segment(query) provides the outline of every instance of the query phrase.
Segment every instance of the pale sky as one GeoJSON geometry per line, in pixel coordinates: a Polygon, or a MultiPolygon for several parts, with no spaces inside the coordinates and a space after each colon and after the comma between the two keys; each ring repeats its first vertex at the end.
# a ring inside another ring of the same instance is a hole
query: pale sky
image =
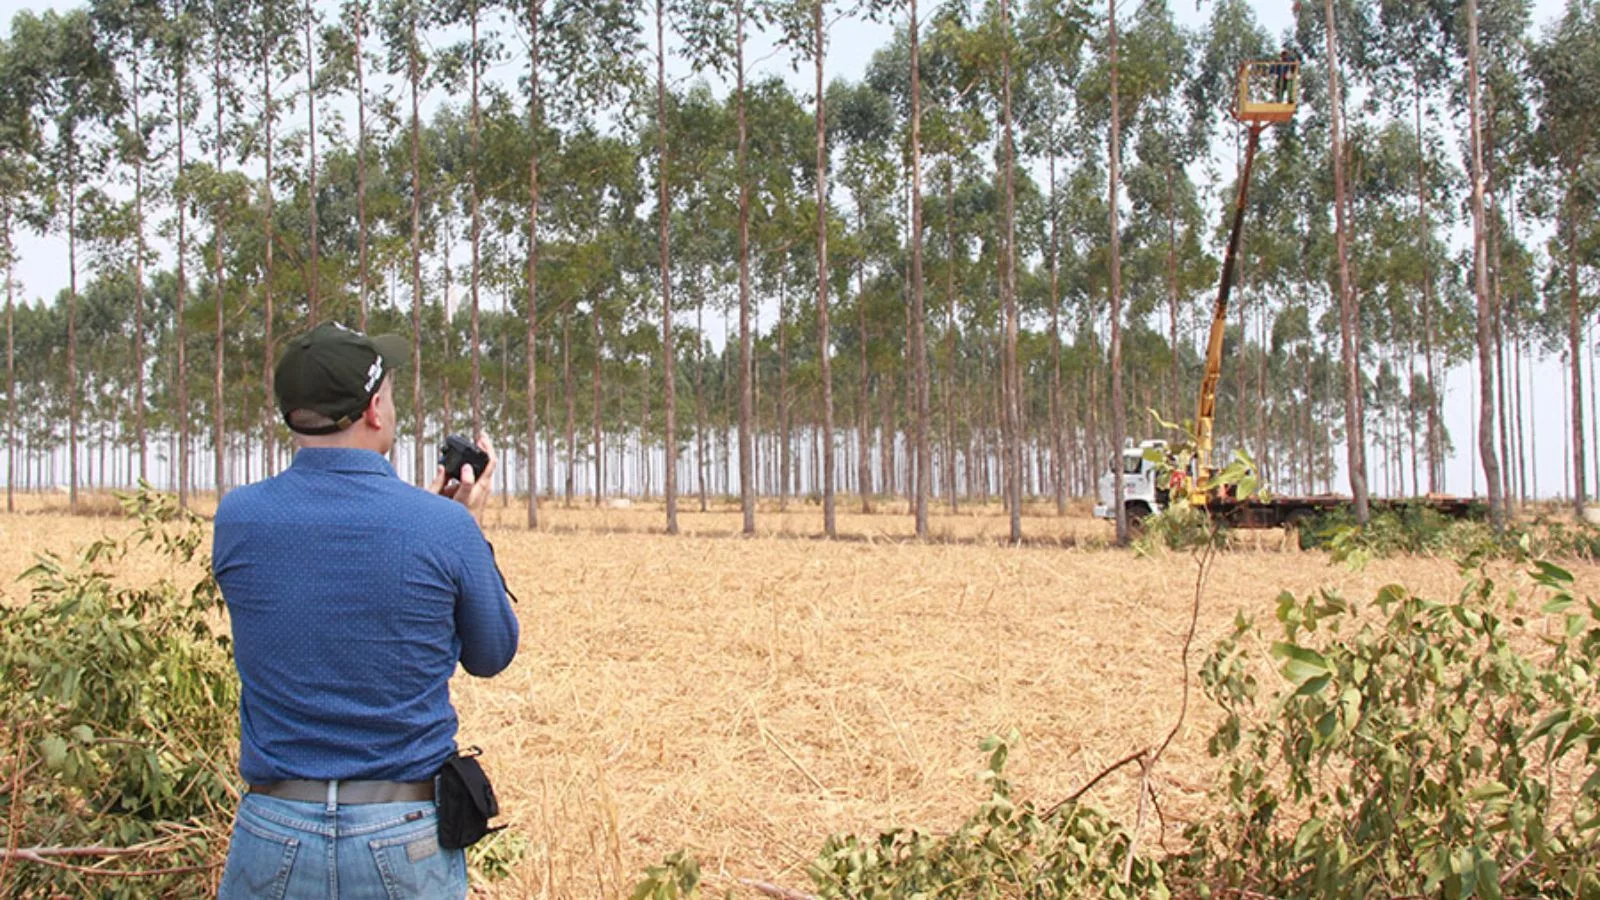
{"type": "MultiPolygon", "coordinates": [[[[1538,363],[1526,377],[1527,403],[1533,411],[1528,431],[1539,436],[1535,462],[1540,493],[1548,497],[1562,491],[1563,462],[1571,443],[1563,438],[1567,416],[1562,366],[1554,359],[1538,363]]],[[[1464,495],[1481,489],[1482,477],[1473,467],[1475,375],[1465,366],[1446,377],[1444,413],[1459,450],[1447,467],[1447,490],[1464,495]]],[[[52,298],[66,286],[66,242],[60,235],[22,234],[18,240],[20,255],[17,272],[23,296],[52,298]]],[[[827,78],[859,79],[875,50],[887,44],[893,27],[862,20],[846,20],[831,26],[827,78]]],[[[796,73],[786,52],[774,51],[770,41],[755,35],[747,50],[753,62],[751,78],[770,73],[782,74],[797,91],[809,93],[815,84],[808,64],[796,73]]],[[[1255,3],[1256,17],[1271,35],[1279,35],[1291,24],[1291,3],[1255,3]]],[[[11,16],[20,9],[67,9],[84,4],[62,0],[31,2],[0,0],[0,28],[9,33],[11,16]]],[[[1562,0],[1533,0],[1534,31],[1539,34],[1562,12],[1562,0]]],[[[1181,24],[1197,28],[1209,13],[1209,5],[1176,0],[1173,11],[1181,24]]],[[[514,78],[520,67],[520,59],[503,63],[491,77],[514,78]]],[[[685,63],[669,61],[669,76],[682,80],[690,75],[685,63]]],[[[1137,4],[1125,3],[1118,18],[1131,17],[1137,4]]],[[[772,310],[761,311],[761,327],[769,326],[772,310]]],[[[1377,459],[1368,459],[1376,488],[1377,459]]],[[[443,98],[437,95],[429,99],[436,105],[443,98]]]]}

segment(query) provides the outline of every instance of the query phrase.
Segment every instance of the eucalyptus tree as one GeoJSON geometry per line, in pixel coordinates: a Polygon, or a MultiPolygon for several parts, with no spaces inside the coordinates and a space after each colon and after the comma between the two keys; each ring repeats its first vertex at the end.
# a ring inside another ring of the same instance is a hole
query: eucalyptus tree
{"type": "Polygon", "coordinates": [[[410,264],[412,351],[411,367],[412,415],[416,438],[413,443],[413,474],[419,486],[427,480],[427,473],[423,435],[426,416],[424,401],[421,345],[424,302],[421,265],[423,181],[421,167],[421,95],[427,64],[421,38],[424,11],[419,0],[389,0],[383,8],[380,27],[387,50],[387,71],[393,75],[403,74],[410,95],[409,144],[409,178],[407,185],[410,207],[408,244],[410,264]]]}
{"type": "Polygon", "coordinates": [[[356,172],[355,190],[357,235],[357,261],[356,288],[358,312],[358,329],[366,331],[372,277],[370,269],[368,198],[368,166],[370,155],[368,116],[369,103],[367,85],[368,57],[363,43],[371,33],[371,0],[343,0],[337,23],[322,26],[318,40],[323,65],[318,76],[323,90],[349,90],[353,93],[357,117],[357,131],[353,155],[356,172]]]}
{"type": "Polygon", "coordinates": [[[75,10],[62,15],[50,11],[37,18],[25,11],[13,20],[13,46],[24,52],[43,54],[44,78],[38,82],[42,117],[50,122],[50,142],[38,144],[41,167],[59,180],[56,213],[64,217],[64,231],[68,247],[67,332],[66,360],[68,437],[69,506],[75,513],[78,499],[80,402],[77,336],[79,219],[84,188],[104,171],[110,149],[104,133],[120,110],[122,99],[113,61],[103,43],[96,40],[92,22],[86,10],[75,10]]]}
{"type": "MultiPolygon", "coordinates": [[[[1126,410],[1124,402],[1122,320],[1122,266],[1119,223],[1121,180],[1121,121],[1122,107],[1119,78],[1120,74],[1116,0],[1108,0],[1108,8],[1105,53],[1107,57],[1109,118],[1107,147],[1109,200],[1108,295],[1109,301],[1112,437],[1113,453],[1119,453],[1126,433],[1126,410]]],[[[1115,535],[1118,545],[1125,545],[1129,538],[1129,521],[1125,501],[1124,467],[1119,463],[1113,467],[1114,487],[1115,535]]]]}
{"type": "Polygon", "coordinates": [[[1030,86],[1024,93],[1025,104],[1024,152],[1046,161],[1047,187],[1045,262],[1048,272],[1048,304],[1050,321],[1050,378],[1047,407],[1051,463],[1050,480],[1058,515],[1065,515],[1067,494],[1062,389],[1061,280],[1060,199],[1057,188],[1058,164],[1064,154],[1071,154],[1063,119],[1076,93],[1069,89],[1077,81],[1085,35],[1085,13],[1080,6],[1037,1],[1030,6],[1019,24],[1023,42],[1031,48],[1030,61],[1023,74],[1030,86]]]}
{"type": "Polygon", "coordinates": [[[1586,255],[1591,259],[1600,240],[1593,223],[1600,195],[1600,142],[1594,138],[1595,123],[1600,116],[1600,7],[1592,0],[1570,0],[1562,17],[1534,53],[1534,69],[1539,82],[1539,130],[1548,168],[1558,175],[1561,191],[1558,238],[1551,243],[1565,267],[1567,360],[1569,369],[1574,514],[1582,520],[1587,493],[1581,360],[1582,322],[1593,311],[1583,309],[1579,270],[1586,255]]]}
{"type": "MultiPolygon", "coordinates": [[[[857,478],[864,513],[870,510],[871,487],[869,401],[873,377],[869,360],[873,334],[869,329],[867,279],[868,267],[887,258],[893,263],[897,228],[890,215],[900,189],[893,152],[898,130],[889,92],[872,83],[875,72],[869,72],[869,79],[855,85],[836,81],[830,88],[829,106],[834,109],[835,138],[843,150],[838,181],[849,190],[854,202],[857,225],[842,253],[852,264],[859,285],[855,302],[858,329],[857,338],[860,362],[858,391],[857,478]]],[[[887,461],[882,467],[886,493],[892,492],[893,468],[888,463],[895,439],[890,423],[886,421],[880,438],[887,461]]],[[[880,383],[886,409],[892,390],[880,383]]],[[[908,413],[915,416],[914,392],[908,413]]],[[[915,516],[917,499],[913,489],[912,511],[915,516]]],[[[896,64],[892,75],[902,75],[896,64]]]]}
{"type": "Polygon", "coordinates": [[[212,0],[205,12],[211,34],[211,84],[214,124],[209,137],[213,145],[215,164],[211,187],[213,238],[214,345],[212,410],[213,426],[214,483],[219,500],[226,489],[226,405],[224,401],[225,316],[224,232],[227,226],[227,210],[230,205],[239,205],[242,197],[225,188],[225,153],[236,141],[225,120],[226,113],[240,108],[239,88],[230,76],[234,58],[231,49],[233,37],[243,23],[246,9],[240,0],[212,0]]]}
{"type": "Polygon", "coordinates": [[[1360,303],[1350,266],[1346,163],[1347,153],[1344,136],[1344,106],[1341,68],[1344,62],[1339,47],[1339,20],[1333,0],[1323,0],[1322,19],[1328,98],[1328,119],[1334,192],[1336,288],[1345,396],[1345,427],[1346,461],[1353,500],[1352,509],[1358,522],[1365,524],[1369,517],[1368,487],[1365,454],[1365,435],[1359,335],[1360,303]]]}
{"type": "Polygon", "coordinates": [[[162,14],[159,5],[145,0],[94,0],[90,7],[99,40],[116,62],[118,74],[126,73],[127,81],[124,90],[127,121],[115,125],[117,166],[131,177],[133,188],[131,229],[135,247],[132,256],[133,302],[131,346],[133,442],[138,454],[137,477],[148,479],[145,386],[145,266],[147,259],[145,223],[145,174],[150,161],[150,142],[160,118],[145,115],[143,102],[152,80],[152,31],[162,14]]]}
{"type": "Polygon", "coordinates": [[[910,230],[912,244],[910,253],[911,331],[911,354],[916,386],[915,443],[917,482],[914,493],[913,511],[916,535],[926,538],[929,530],[929,508],[932,490],[932,457],[929,432],[931,427],[930,390],[926,341],[925,289],[923,263],[922,116],[920,51],[921,35],[917,0],[907,0],[908,14],[907,34],[910,47],[910,116],[909,129],[912,208],[910,230]]]}
{"type": "Polygon", "coordinates": [[[268,477],[274,473],[277,462],[277,418],[274,383],[277,272],[275,266],[276,234],[275,153],[278,138],[275,131],[279,113],[279,89],[290,72],[298,68],[297,51],[293,37],[294,31],[293,8],[288,0],[255,0],[246,30],[252,54],[251,64],[260,93],[260,105],[256,127],[245,147],[260,154],[264,172],[259,184],[262,227],[263,234],[260,278],[262,309],[262,386],[263,470],[268,477]]]}
{"type": "MultiPolygon", "coordinates": [[[[1378,26],[1372,54],[1372,75],[1395,116],[1401,115],[1405,100],[1410,99],[1415,144],[1416,236],[1416,281],[1421,298],[1421,352],[1424,363],[1424,376],[1430,397],[1437,394],[1435,370],[1436,309],[1437,248],[1431,211],[1437,207],[1437,168],[1428,147],[1431,136],[1423,118],[1426,109],[1429,121],[1435,117],[1433,86],[1448,81],[1451,10],[1432,0],[1380,3],[1378,10],[1378,26]]],[[[1424,445],[1428,455],[1428,492],[1440,491],[1443,463],[1439,438],[1440,427],[1437,403],[1427,403],[1424,445]]]]}
{"type": "Polygon", "coordinates": [[[817,338],[821,400],[821,487],[825,533],[830,539],[837,536],[836,505],[836,456],[834,444],[834,410],[828,287],[828,214],[829,210],[827,121],[824,74],[827,46],[827,0],[785,0],[774,7],[774,21],[781,34],[781,42],[801,59],[809,58],[813,63],[815,91],[815,159],[814,180],[816,216],[816,294],[817,338]]]}
{"type": "MultiPolygon", "coordinates": [[[[1466,43],[1468,76],[1469,146],[1474,283],[1477,309],[1477,343],[1479,362],[1479,397],[1478,447],[1486,480],[1491,517],[1497,530],[1503,528],[1506,518],[1499,461],[1494,441],[1494,360],[1496,355],[1493,345],[1494,318],[1489,290],[1484,195],[1484,160],[1481,115],[1478,18],[1477,0],[1466,0],[1466,43]]],[[[1364,497],[1358,497],[1358,515],[1365,512],[1364,497]]]]}
{"type": "MultiPolygon", "coordinates": [[[[525,446],[529,488],[527,520],[530,528],[538,526],[535,461],[538,434],[537,403],[538,281],[540,245],[540,158],[546,142],[546,105],[570,117],[586,109],[611,107],[626,95],[638,77],[633,61],[639,45],[639,28],[631,13],[630,0],[563,0],[547,11],[544,0],[520,0],[511,15],[525,27],[524,39],[529,61],[527,78],[529,147],[528,164],[526,288],[526,423],[525,446]]],[[[570,503],[572,486],[569,468],[567,492],[570,503]]]]}
{"type": "Polygon", "coordinates": [[[316,144],[317,136],[316,112],[319,91],[316,76],[316,47],[313,36],[318,27],[318,13],[313,0],[305,0],[301,16],[304,35],[305,93],[307,108],[307,129],[308,153],[307,176],[309,183],[307,195],[309,207],[308,222],[308,254],[309,260],[305,282],[308,304],[308,324],[315,325],[320,319],[319,283],[321,279],[319,257],[317,186],[318,165],[316,144]]]}
{"type": "Polygon", "coordinates": [[[664,475],[664,494],[667,534],[678,534],[677,509],[677,492],[676,390],[674,368],[675,347],[672,335],[672,310],[669,223],[671,210],[667,134],[667,89],[665,77],[666,48],[665,39],[667,0],[655,0],[654,8],[656,80],[656,159],[660,299],[661,303],[661,338],[663,373],[665,470],[664,475]]]}
{"type": "Polygon", "coordinates": [[[742,533],[749,535],[755,532],[756,479],[753,422],[753,383],[752,336],[750,322],[750,212],[751,190],[748,156],[749,132],[746,105],[746,69],[745,42],[749,25],[762,25],[769,16],[768,5],[760,0],[725,0],[700,6],[681,20],[678,29],[693,68],[698,71],[711,70],[723,75],[731,63],[734,80],[731,100],[735,108],[736,143],[734,164],[737,187],[737,231],[739,345],[739,469],[742,533]]]}
{"type": "Polygon", "coordinates": [[[41,137],[38,95],[42,87],[44,69],[39,58],[22,47],[14,39],[0,36],[0,258],[4,261],[6,282],[7,512],[15,511],[14,494],[17,481],[17,438],[16,434],[17,394],[15,330],[16,257],[15,230],[18,223],[41,218],[39,172],[36,165],[37,147],[41,137]]]}

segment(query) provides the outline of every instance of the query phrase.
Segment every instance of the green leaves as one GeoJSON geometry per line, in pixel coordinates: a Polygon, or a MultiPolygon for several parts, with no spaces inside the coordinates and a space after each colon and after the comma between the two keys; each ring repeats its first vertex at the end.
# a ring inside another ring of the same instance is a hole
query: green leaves
{"type": "Polygon", "coordinates": [[[1283,669],[1283,675],[1295,685],[1302,685],[1308,680],[1330,674],[1330,668],[1326,658],[1314,651],[1287,642],[1275,642],[1272,648],[1273,655],[1286,660],[1283,669]]]}
{"type": "MultiPolygon", "coordinates": [[[[229,804],[234,773],[231,757],[237,746],[237,684],[226,637],[214,614],[215,589],[208,575],[194,591],[185,592],[168,580],[142,587],[115,586],[101,564],[123,560],[131,546],[147,543],[173,564],[205,564],[196,554],[206,534],[198,518],[178,511],[172,499],[144,492],[121,498],[136,527],[125,537],[94,542],[70,560],[48,555],[29,571],[31,595],[26,605],[0,605],[0,677],[9,687],[0,697],[0,717],[33,735],[28,751],[40,766],[11,801],[20,814],[16,839],[23,843],[130,844],[160,839],[178,822],[198,836],[177,849],[174,865],[203,865],[213,860],[225,844],[225,823],[215,821],[215,811],[229,804]]],[[[69,869],[30,866],[16,869],[21,894],[100,895],[107,881],[86,878],[69,869]]],[[[165,896],[177,889],[171,879],[158,878],[119,890],[165,896]]]]}
{"type": "Polygon", "coordinates": [[[1544,609],[1562,617],[1559,630],[1504,614],[1514,598],[1497,592],[1492,581],[1471,571],[1456,603],[1440,603],[1416,597],[1399,584],[1383,587],[1373,605],[1381,621],[1360,617],[1335,595],[1279,596],[1277,617],[1287,637],[1270,646],[1285,681],[1265,716],[1253,715],[1233,698],[1250,663],[1239,647],[1249,646],[1247,630],[1221,642],[1201,667],[1207,693],[1228,711],[1207,746],[1226,766],[1212,799],[1229,813],[1192,826],[1182,877],[1213,886],[1244,884],[1265,895],[1349,898],[1406,893],[1452,897],[1583,896],[1600,860],[1600,708],[1593,675],[1600,663],[1600,621],[1570,594],[1571,575],[1545,562],[1534,567],[1544,609]]]}

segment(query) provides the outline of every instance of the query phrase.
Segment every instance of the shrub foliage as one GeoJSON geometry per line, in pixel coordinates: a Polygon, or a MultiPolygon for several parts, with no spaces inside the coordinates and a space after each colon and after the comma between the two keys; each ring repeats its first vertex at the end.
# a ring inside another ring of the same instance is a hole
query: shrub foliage
{"type": "Polygon", "coordinates": [[[0,891],[10,895],[117,896],[204,895],[225,840],[234,800],[233,775],[237,736],[237,687],[220,595],[209,576],[185,587],[165,578],[145,587],[119,587],[111,570],[134,546],[151,544],[177,568],[197,559],[205,535],[198,518],[177,509],[171,497],[146,491],[120,498],[124,511],[138,523],[128,538],[100,538],[69,558],[47,553],[21,577],[31,592],[27,604],[0,606],[0,720],[4,720],[10,764],[4,786],[9,856],[0,869],[0,891]],[[50,848],[36,859],[10,857],[40,848],[50,848]],[[133,880],[128,872],[153,872],[133,880]]]}

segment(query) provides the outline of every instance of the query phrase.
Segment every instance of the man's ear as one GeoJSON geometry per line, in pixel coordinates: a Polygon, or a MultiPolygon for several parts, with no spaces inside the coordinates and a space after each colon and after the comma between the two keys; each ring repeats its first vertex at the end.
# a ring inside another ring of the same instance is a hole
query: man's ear
{"type": "Polygon", "coordinates": [[[381,389],[374,393],[362,414],[362,421],[365,426],[375,429],[380,429],[384,426],[380,403],[381,389]]]}

